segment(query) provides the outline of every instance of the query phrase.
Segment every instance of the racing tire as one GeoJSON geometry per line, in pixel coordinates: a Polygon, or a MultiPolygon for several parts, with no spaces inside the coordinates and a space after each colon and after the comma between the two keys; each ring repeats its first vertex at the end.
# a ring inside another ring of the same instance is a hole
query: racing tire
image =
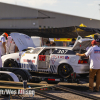
{"type": "Polygon", "coordinates": [[[79,74],[80,77],[86,77],[90,74],[79,74]]]}
{"type": "Polygon", "coordinates": [[[10,81],[14,81],[12,77],[6,74],[2,74],[2,77],[1,75],[0,80],[10,81]]]}
{"type": "Polygon", "coordinates": [[[66,64],[61,64],[58,68],[58,73],[62,78],[66,78],[70,76],[70,75],[73,71],[72,67],[70,65],[66,64]]]}
{"type": "Polygon", "coordinates": [[[17,61],[16,63],[15,61],[11,59],[7,59],[4,63],[3,67],[18,67],[17,61]]]}
{"type": "Polygon", "coordinates": [[[22,82],[24,81],[22,80],[27,80],[27,75],[21,70],[17,70],[13,72],[15,75],[16,73],[16,75],[21,83],[22,82]]]}

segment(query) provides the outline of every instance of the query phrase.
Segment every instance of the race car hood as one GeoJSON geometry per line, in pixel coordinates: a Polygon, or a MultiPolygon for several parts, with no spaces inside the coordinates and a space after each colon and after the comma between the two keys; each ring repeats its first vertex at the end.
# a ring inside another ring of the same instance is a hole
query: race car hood
{"type": "Polygon", "coordinates": [[[91,38],[83,38],[80,36],[78,36],[76,41],[73,47],[72,46],[72,50],[87,49],[86,48],[91,45],[91,41],[95,39],[91,38]]]}
{"type": "Polygon", "coordinates": [[[29,47],[34,47],[35,49],[35,46],[31,38],[32,37],[30,37],[27,35],[20,33],[14,33],[16,32],[10,34],[10,35],[14,41],[19,50],[20,51],[21,51],[29,47]]]}

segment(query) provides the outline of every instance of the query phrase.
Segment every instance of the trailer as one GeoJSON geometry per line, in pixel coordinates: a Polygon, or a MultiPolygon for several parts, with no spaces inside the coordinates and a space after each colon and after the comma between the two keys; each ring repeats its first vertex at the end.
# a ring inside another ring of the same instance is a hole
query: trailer
{"type": "MultiPolygon", "coordinates": [[[[62,78],[62,77],[56,74],[46,74],[42,73],[30,72],[28,70],[20,68],[13,68],[7,67],[4,67],[0,68],[1,73],[3,71],[7,72],[5,71],[9,72],[7,71],[14,73],[22,83],[24,81],[22,80],[27,80],[28,82],[35,83],[40,83],[41,81],[45,81],[49,84],[56,84],[60,82],[78,82],[78,79],[76,79],[76,73],[72,73],[68,76],[66,78],[62,78]]],[[[1,80],[5,80],[7,79],[3,77],[3,78],[0,79],[1,80]]],[[[11,81],[13,81],[12,79],[11,81]]]]}
{"type": "Polygon", "coordinates": [[[19,82],[19,80],[17,76],[13,73],[8,71],[0,71],[0,80],[5,80],[10,81],[19,82]]]}

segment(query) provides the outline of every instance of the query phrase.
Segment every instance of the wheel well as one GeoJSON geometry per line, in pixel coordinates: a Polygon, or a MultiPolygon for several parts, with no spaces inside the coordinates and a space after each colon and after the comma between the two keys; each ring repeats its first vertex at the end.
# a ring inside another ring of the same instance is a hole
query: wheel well
{"type": "Polygon", "coordinates": [[[57,71],[58,74],[59,68],[60,66],[64,64],[65,64],[69,65],[72,69],[73,72],[73,68],[71,67],[72,66],[66,63],[63,63],[59,65],[57,71]]]}
{"type": "Polygon", "coordinates": [[[6,59],[3,64],[3,68],[4,67],[6,62],[11,61],[15,62],[19,68],[17,61],[13,59],[6,59]]]}

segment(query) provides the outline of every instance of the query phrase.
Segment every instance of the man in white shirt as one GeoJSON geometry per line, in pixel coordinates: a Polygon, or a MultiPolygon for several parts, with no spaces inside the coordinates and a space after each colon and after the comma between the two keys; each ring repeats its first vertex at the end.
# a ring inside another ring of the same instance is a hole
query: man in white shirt
{"type": "Polygon", "coordinates": [[[18,49],[16,45],[11,36],[8,36],[6,44],[6,54],[14,53],[18,51],[18,49]]]}
{"type": "Polygon", "coordinates": [[[8,35],[5,31],[0,37],[0,48],[1,56],[6,54],[6,48],[5,43],[6,45],[6,39],[8,36],[8,35]]]}
{"type": "Polygon", "coordinates": [[[100,81],[100,47],[98,47],[100,44],[100,39],[95,40],[97,41],[94,40],[90,43],[94,46],[92,47],[90,47],[86,53],[82,54],[76,53],[76,55],[81,56],[87,56],[88,57],[89,55],[90,61],[90,65],[89,78],[89,92],[93,92],[93,87],[94,77],[96,74],[96,83],[95,92],[98,92],[99,91],[100,81]]]}
{"type": "Polygon", "coordinates": [[[1,51],[0,53],[0,69],[2,66],[2,62],[1,55],[1,51]]]}

